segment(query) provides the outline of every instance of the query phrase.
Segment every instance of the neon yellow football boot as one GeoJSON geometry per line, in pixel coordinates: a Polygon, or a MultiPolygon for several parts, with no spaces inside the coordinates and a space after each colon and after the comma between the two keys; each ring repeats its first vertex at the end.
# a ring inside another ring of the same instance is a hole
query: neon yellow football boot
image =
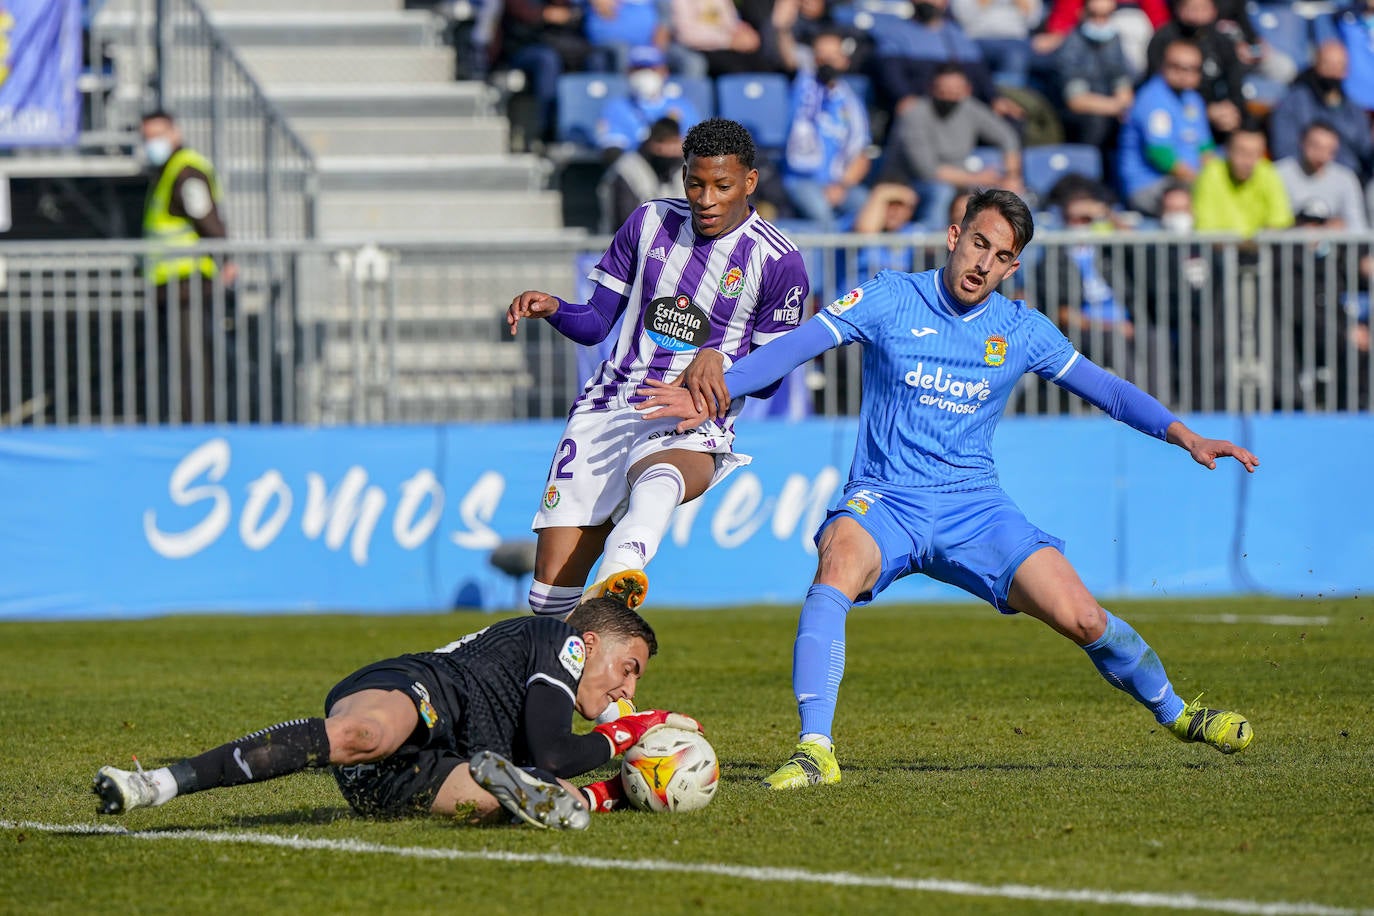
{"type": "Polygon", "coordinates": [[[648,580],[646,573],[639,569],[630,569],[613,574],[599,581],[585,591],[582,601],[600,597],[611,597],[621,602],[631,610],[636,610],[643,602],[647,594],[648,580]]]}
{"type": "Polygon", "coordinates": [[[1225,754],[1235,753],[1245,749],[1253,741],[1253,732],[1246,718],[1237,712],[1207,708],[1200,703],[1201,695],[1197,699],[1185,705],[1183,712],[1169,727],[1172,733],[1180,740],[1187,742],[1205,742],[1225,754]]]}
{"type": "Polygon", "coordinates": [[[805,788],[809,786],[838,784],[841,780],[841,773],[833,749],[828,749],[821,742],[799,742],[790,757],[781,767],[763,781],[765,787],[776,790],[805,788]]]}

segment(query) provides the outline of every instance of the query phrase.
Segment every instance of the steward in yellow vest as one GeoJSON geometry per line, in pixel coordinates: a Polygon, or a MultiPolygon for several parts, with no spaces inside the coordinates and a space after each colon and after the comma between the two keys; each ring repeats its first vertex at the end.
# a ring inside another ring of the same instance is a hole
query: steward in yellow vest
{"type": "Polygon", "coordinates": [[[216,377],[214,354],[228,352],[234,308],[231,286],[237,271],[232,261],[217,266],[215,258],[185,252],[209,239],[224,239],[228,235],[220,212],[221,191],[214,167],[207,158],[182,146],[182,134],[170,114],[158,110],[143,117],[142,130],[145,157],[156,170],[146,199],[142,232],[151,249],[145,264],[145,275],[153,282],[157,307],[157,377],[143,377],[142,414],[147,422],[214,422],[226,419],[215,415],[216,390],[225,391],[232,387],[223,368],[216,377]]]}

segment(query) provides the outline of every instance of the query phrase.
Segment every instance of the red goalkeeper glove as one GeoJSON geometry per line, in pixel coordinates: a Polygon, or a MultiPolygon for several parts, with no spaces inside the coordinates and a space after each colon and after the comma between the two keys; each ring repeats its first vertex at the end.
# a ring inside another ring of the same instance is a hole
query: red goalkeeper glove
{"type": "Polygon", "coordinates": [[[593,730],[605,736],[613,746],[613,755],[619,755],[638,742],[647,734],[660,727],[669,726],[702,733],[701,725],[694,719],[678,713],[655,710],[651,710],[622,717],[611,722],[595,726],[593,730]]]}

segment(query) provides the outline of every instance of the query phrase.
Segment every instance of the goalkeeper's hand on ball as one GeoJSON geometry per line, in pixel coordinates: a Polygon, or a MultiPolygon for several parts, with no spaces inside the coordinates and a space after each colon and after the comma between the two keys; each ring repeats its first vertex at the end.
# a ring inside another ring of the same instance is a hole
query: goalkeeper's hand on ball
{"type": "Polygon", "coordinates": [[[697,720],[685,715],[668,711],[650,710],[618,718],[614,721],[595,726],[593,730],[603,735],[611,743],[614,755],[620,755],[637,743],[647,734],[659,728],[667,726],[702,733],[701,725],[697,720]]]}

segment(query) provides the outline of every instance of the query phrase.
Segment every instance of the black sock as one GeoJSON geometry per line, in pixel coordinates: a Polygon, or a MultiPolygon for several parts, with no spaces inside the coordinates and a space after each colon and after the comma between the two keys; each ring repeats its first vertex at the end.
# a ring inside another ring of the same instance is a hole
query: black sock
{"type": "Polygon", "coordinates": [[[326,766],[329,761],[330,748],[324,718],[308,718],[295,720],[271,726],[171,766],[180,794],[268,780],[309,768],[326,766]]]}

